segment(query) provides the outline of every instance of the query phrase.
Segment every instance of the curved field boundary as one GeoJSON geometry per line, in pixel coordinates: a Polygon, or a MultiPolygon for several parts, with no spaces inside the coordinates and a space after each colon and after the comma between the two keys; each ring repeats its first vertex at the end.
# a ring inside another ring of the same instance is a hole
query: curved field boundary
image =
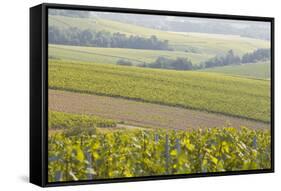
{"type": "Polygon", "coordinates": [[[102,117],[116,120],[123,121],[127,124],[144,127],[169,128],[177,129],[196,128],[206,128],[227,126],[230,125],[238,128],[242,126],[245,126],[256,129],[269,129],[271,124],[234,117],[218,114],[175,107],[156,104],[151,103],[147,103],[111,97],[76,93],[49,89],[49,109],[56,111],[81,114],[91,114],[102,117]]]}
{"type": "Polygon", "coordinates": [[[116,56],[108,54],[102,54],[91,51],[81,50],[74,50],[69,48],[65,48],[56,46],[57,47],[53,47],[55,48],[68,51],[75,53],[79,52],[81,53],[93,55],[103,56],[110,57],[118,59],[124,59],[132,61],[142,63],[146,63],[142,61],[137,59],[127,58],[129,57],[116,56]]]}
{"type": "Polygon", "coordinates": [[[52,61],[49,62],[49,88],[54,89],[82,93],[95,94],[128,99],[171,106],[180,107],[187,109],[193,109],[237,117],[261,121],[266,123],[270,121],[270,82],[265,81],[241,78],[209,73],[197,72],[191,71],[185,72],[162,70],[158,70],[135,67],[129,67],[106,64],[85,63],[81,63],[65,61],[52,61]]]}

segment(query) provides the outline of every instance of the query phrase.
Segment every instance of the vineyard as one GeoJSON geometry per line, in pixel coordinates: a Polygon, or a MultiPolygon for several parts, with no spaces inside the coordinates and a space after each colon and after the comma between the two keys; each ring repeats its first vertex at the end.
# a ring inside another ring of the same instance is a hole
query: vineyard
{"type": "Polygon", "coordinates": [[[49,11],[48,16],[48,161],[48,182],[91,180],[183,174],[196,174],[214,172],[223,172],[271,169],[271,90],[269,52],[271,45],[267,33],[261,33],[263,38],[257,39],[255,27],[234,19],[228,24],[214,20],[202,21],[195,18],[157,17],[139,14],[138,18],[114,16],[109,14],[93,13],[85,17],[85,13],[80,14],[76,11],[57,10],[49,11]],[[246,32],[236,33],[238,29],[246,32]]]}
{"type": "Polygon", "coordinates": [[[116,127],[117,123],[117,121],[108,119],[101,118],[101,117],[86,115],[82,115],[65,113],[63,112],[49,111],[48,116],[49,114],[48,127],[51,129],[66,129],[64,128],[72,129],[77,127],[82,128],[101,127],[116,127]]]}
{"type": "Polygon", "coordinates": [[[77,62],[71,62],[56,60],[49,60],[49,88],[54,89],[110,96],[161,104],[218,113],[266,122],[269,122],[270,116],[270,82],[265,80],[259,80],[235,77],[228,76],[217,74],[189,71],[176,71],[162,70],[120,66],[108,64],[101,64],[77,62]]]}
{"type": "Polygon", "coordinates": [[[106,133],[100,132],[95,128],[81,128],[67,131],[49,136],[48,145],[48,182],[114,178],[159,175],[183,174],[213,172],[246,170],[257,169],[270,169],[271,153],[270,130],[254,130],[243,127],[239,129],[228,127],[222,128],[203,129],[185,131],[141,130],[113,131],[106,133]],[[90,129],[96,129],[95,131],[87,131],[90,129]]]}

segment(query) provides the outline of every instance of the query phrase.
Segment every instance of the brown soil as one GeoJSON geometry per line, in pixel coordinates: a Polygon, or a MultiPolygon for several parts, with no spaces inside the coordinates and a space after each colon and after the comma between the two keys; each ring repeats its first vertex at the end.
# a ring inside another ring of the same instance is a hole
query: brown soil
{"type": "Polygon", "coordinates": [[[187,109],[155,104],[141,102],[111,97],[68,92],[55,90],[49,90],[49,109],[51,110],[71,113],[86,114],[91,114],[102,117],[123,121],[127,124],[134,126],[151,127],[172,128],[177,129],[215,127],[229,126],[238,127],[245,126],[253,128],[270,128],[270,124],[234,117],[224,115],[205,112],[187,109]]]}

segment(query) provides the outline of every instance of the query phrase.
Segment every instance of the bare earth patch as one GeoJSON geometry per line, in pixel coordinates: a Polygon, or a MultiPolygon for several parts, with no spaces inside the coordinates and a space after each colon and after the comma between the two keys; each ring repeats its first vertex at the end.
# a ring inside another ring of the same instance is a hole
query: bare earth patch
{"type": "Polygon", "coordinates": [[[77,93],[64,91],[52,90],[49,89],[49,109],[51,110],[71,113],[84,114],[91,114],[102,117],[122,121],[129,125],[145,127],[149,127],[172,128],[177,129],[196,128],[200,127],[205,128],[226,126],[230,125],[234,127],[238,127],[245,126],[257,129],[260,128],[270,128],[270,124],[234,117],[224,115],[205,112],[181,108],[149,103],[147,103],[111,97],[77,93]]]}

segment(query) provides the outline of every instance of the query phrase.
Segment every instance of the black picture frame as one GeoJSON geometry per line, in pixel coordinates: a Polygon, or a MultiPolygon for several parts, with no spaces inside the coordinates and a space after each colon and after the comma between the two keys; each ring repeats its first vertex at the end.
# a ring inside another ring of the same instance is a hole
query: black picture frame
{"type": "Polygon", "coordinates": [[[274,18],[268,17],[245,16],[237,15],[231,15],[200,13],[155,10],[135,9],[124,8],[104,7],[77,5],[53,4],[41,4],[34,7],[30,8],[30,182],[39,186],[44,187],[91,184],[103,183],[124,182],[137,181],[158,180],[184,178],[235,175],[265,173],[270,173],[274,172],[274,18]],[[108,12],[125,13],[145,14],[154,15],[163,15],[204,18],[229,19],[251,21],[265,21],[271,23],[271,169],[237,171],[219,172],[196,174],[170,175],[153,176],[145,177],[121,178],[112,179],[86,180],[77,181],[48,183],[47,178],[48,166],[47,168],[48,154],[48,146],[47,142],[48,138],[48,85],[48,47],[48,14],[47,10],[50,8],[75,10],[104,11],[108,12]]]}

